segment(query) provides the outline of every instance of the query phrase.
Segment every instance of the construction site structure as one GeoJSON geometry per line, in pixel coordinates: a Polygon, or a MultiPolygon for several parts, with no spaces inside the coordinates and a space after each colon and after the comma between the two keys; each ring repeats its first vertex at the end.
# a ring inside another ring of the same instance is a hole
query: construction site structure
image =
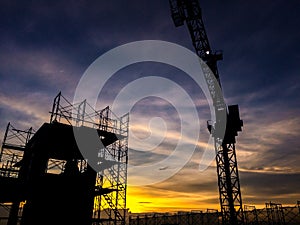
{"type": "Polygon", "coordinates": [[[169,0],[172,18],[176,27],[184,25],[185,22],[189,31],[193,46],[197,55],[204,61],[201,61],[204,76],[208,86],[215,110],[216,121],[208,121],[208,129],[214,139],[216,155],[216,159],[220,205],[222,215],[223,225],[233,225],[244,224],[244,218],[240,185],[235,145],[238,132],[242,130],[243,122],[240,118],[238,105],[232,105],[226,106],[221,89],[221,84],[217,64],[218,61],[224,59],[221,51],[213,52],[210,46],[207,34],[205,29],[200,6],[198,0],[169,0]],[[225,132],[222,132],[224,122],[226,123],[225,132]]]}
{"type": "MultiPolygon", "coordinates": [[[[222,214],[216,210],[210,209],[200,211],[185,211],[169,213],[154,213],[134,214],[130,216],[129,221],[129,225],[196,225],[223,225],[222,220],[222,214]]],[[[283,205],[278,203],[270,202],[265,203],[265,208],[258,209],[254,206],[250,205],[244,205],[244,209],[243,212],[245,220],[245,225],[300,225],[300,200],[294,205],[283,205]]]]}
{"type": "Polygon", "coordinates": [[[21,130],[14,128],[9,122],[3,140],[0,158],[0,208],[7,210],[7,217],[1,217],[0,224],[15,225],[62,224],[87,225],[91,224],[124,225],[126,221],[126,197],[127,179],[129,114],[118,117],[107,107],[98,111],[92,108],[86,100],[78,103],[71,103],[60,92],[54,100],[49,123],[44,123],[36,132],[31,128],[27,130],[21,130]],[[84,146],[84,151],[88,151],[88,154],[82,150],[80,146],[84,146]],[[76,136],[80,136],[80,141],[76,136]]]}

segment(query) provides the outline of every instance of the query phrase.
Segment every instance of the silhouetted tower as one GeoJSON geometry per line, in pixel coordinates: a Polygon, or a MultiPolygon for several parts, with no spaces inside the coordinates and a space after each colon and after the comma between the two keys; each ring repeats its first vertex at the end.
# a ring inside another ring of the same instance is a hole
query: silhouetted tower
{"type": "Polygon", "coordinates": [[[219,194],[223,225],[230,225],[243,224],[244,222],[240,184],[238,170],[235,147],[235,138],[242,129],[243,123],[240,119],[238,105],[231,105],[227,107],[224,101],[222,93],[218,89],[217,85],[221,86],[217,64],[218,61],[223,59],[222,52],[212,52],[202,18],[201,8],[197,0],[169,0],[172,18],[176,27],[181,26],[186,22],[192,41],[194,47],[197,55],[207,64],[203,66],[203,73],[208,84],[208,88],[212,97],[216,116],[216,121],[208,122],[208,128],[215,141],[216,159],[218,179],[219,194]],[[225,135],[220,135],[219,131],[222,123],[226,119],[226,126],[225,135]],[[215,79],[217,80],[218,84],[214,83],[215,79]]]}

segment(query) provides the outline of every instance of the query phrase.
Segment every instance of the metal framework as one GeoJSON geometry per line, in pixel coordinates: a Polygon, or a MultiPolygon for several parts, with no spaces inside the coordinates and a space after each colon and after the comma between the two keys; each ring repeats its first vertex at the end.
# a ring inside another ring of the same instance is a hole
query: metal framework
{"type": "MultiPolygon", "coordinates": [[[[18,180],[23,157],[26,146],[28,142],[32,136],[35,132],[31,126],[29,129],[17,129],[9,122],[7,125],[5,133],[3,138],[0,155],[0,175],[1,185],[5,186],[6,182],[10,180],[18,180]]],[[[0,219],[0,223],[2,224],[1,221],[5,221],[9,225],[13,225],[20,222],[24,203],[14,199],[13,201],[9,202],[1,202],[0,207],[6,211],[6,216],[0,219]]],[[[1,193],[2,197],[6,196],[4,195],[5,188],[0,190],[3,192],[1,193]]]]}
{"type": "Polygon", "coordinates": [[[296,205],[292,206],[284,206],[281,204],[271,202],[264,204],[267,206],[266,207],[262,209],[258,209],[257,210],[255,206],[248,206],[246,205],[244,206],[245,222],[246,225],[296,225],[300,224],[300,201],[298,201],[296,205]]]}
{"type": "Polygon", "coordinates": [[[20,166],[20,162],[23,157],[24,151],[27,143],[34,133],[35,132],[32,127],[26,130],[17,129],[9,122],[6,128],[1,148],[0,157],[0,176],[2,177],[6,177],[17,178],[19,173],[20,166]]]}
{"type": "MultiPolygon", "coordinates": [[[[184,212],[172,213],[159,213],[137,214],[131,215],[129,221],[129,225],[160,225],[164,224],[181,225],[223,225],[221,213],[216,210],[211,210],[207,209],[209,210],[203,212],[201,211],[184,212]]],[[[292,206],[284,206],[281,204],[270,202],[265,204],[266,207],[261,209],[256,209],[256,207],[252,205],[245,205],[243,212],[245,220],[245,225],[300,225],[300,201],[298,201],[296,205],[292,206]]]]}
{"type": "Polygon", "coordinates": [[[129,223],[129,225],[161,225],[165,224],[165,225],[169,224],[184,225],[192,225],[196,224],[201,225],[220,225],[221,221],[220,220],[220,213],[216,210],[212,210],[208,209],[208,210],[204,212],[200,211],[184,212],[179,212],[171,214],[172,213],[156,213],[140,215],[134,215],[130,216],[129,223]]]}
{"type": "Polygon", "coordinates": [[[0,219],[0,224],[15,225],[20,224],[24,225],[47,224],[53,224],[54,221],[66,224],[125,225],[127,216],[126,201],[128,154],[128,136],[129,114],[118,117],[107,107],[98,111],[94,109],[86,100],[78,103],[71,103],[60,92],[54,99],[52,109],[50,113],[50,123],[44,123],[36,132],[31,128],[24,130],[17,129],[8,123],[1,148],[0,157],[0,207],[8,214],[0,219]],[[86,139],[84,143],[93,154],[90,158],[82,154],[74,135],[74,130],[78,130],[86,139]],[[97,162],[94,168],[93,162],[97,162]],[[45,206],[43,201],[48,202],[45,206]],[[93,142],[95,137],[97,141],[93,142]],[[70,208],[65,211],[66,207],[70,208]]]}
{"type": "Polygon", "coordinates": [[[128,154],[128,137],[129,117],[128,113],[120,117],[118,117],[112,112],[108,106],[102,110],[96,111],[86,100],[76,103],[70,103],[60,92],[54,99],[50,120],[50,123],[58,122],[61,123],[66,123],[75,127],[85,126],[96,129],[100,132],[110,133],[115,135],[118,137],[111,141],[103,142],[103,145],[99,146],[97,158],[98,157],[99,170],[97,172],[97,176],[95,184],[95,193],[93,216],[93,224],[102,224],[115,225],[120,224],[124,225],[127,216],[126,201],[127,176],[128,154]]]}
{"type": "Polygon", "coordinates": [[[221,87],[218,69],[217,68],[217,61],[222,60],[222,51],[212,52],[202,18],[201,8],[197,0],[169,0],[173,20],[176,27],[181,26],[186,22],[196,53],[205,63],[202,63],[203,72],[215,107],[216,121],[212,122],[208,121],[208,128],[215,141],[216,159],[218,179],[219,194],[223,223],[225,225],[229,225],[244,224],[244,216],[243,211],[239,177],[235,146],[235,138],[243,125],[242,120],[240,120],[239,115],[238,105],[226,106],[221,91],[219,91],[217,86],[221,87]],[[227,121],[225,135],[220,134],[220,128],[223,121],[227,121]]]}
{"type": "MultiPolygon", "coordinates": [[[[127,174],[128,154],[128,133],[129,119],[128,114],[117,120],[113,119],[106,119],[110,117],[102,117],[106,124],[104,129],[112,129],[124,138],[119,139],[111,144],[106,146],[98,152],[98,157],[105,160],[101,162],[106,162],[103,168],[99,173],[96,185],[96,191],[104,194],[96,195],[94,211],[94,217],[101,221],[101,224],[125,224],[127,215],[126,200],[127,174]]],[[[109,109],[107,108],[107,114],[109,109]]]]}
{"type": "MultiPolygon", "coordinates": [[[[8,225],[12,224],[10,220],[9,219],[10,216],[15,207],[14,203],[0,203],[0,211],[2,208],[2,216],[0,218],[0,224],[3,225],[7,224],[8,225]]],[[[22,215],[23,211],[23,207],[25,203],[26,202],[20,202],[18,207],[15,213],[16,213],[16,220],[15,220],[17,224],[20,224],[21,222],[22,215]]]]}

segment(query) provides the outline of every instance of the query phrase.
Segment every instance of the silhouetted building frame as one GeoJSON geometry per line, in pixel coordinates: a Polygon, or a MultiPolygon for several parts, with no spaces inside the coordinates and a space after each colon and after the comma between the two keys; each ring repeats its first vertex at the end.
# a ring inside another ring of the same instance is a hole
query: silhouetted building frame
{"type": "Polygon", "coordinates": [[[34,134],[32,128],[24,131],[14,129],[9,122],[3,141],[0,158],[0,201],[2,205],[9,208],[10,212],[7,225],[68,224],[82,225],[87,224],[125,224],[126,210],[127,171],[128,157],[128,136],[129,114],[118,117],[107,107],[99,111],[93,109],[86,100],[78,103],[70,103],[60,92],[54,99],[49,123],[44,123],[34,134]],[[84,137],[82,142],[88,151],[93,153],[90,158],[82,152],[73,132],[84,137]],[[21,143],[17,144],[11,140],[14,138],[20,142],[21,133],[21,143]],[[94,162],[101,166],[95,166],[94,162]]]}

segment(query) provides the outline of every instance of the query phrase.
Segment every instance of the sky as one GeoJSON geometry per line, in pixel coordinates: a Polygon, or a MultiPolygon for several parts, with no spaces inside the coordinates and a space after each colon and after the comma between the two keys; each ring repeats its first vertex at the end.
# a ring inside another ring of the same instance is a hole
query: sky
{"type": "MultiPolygon", "coordinates": [[[[228,105],[238,104],[244,125],[237,139],[236,147],[243,203],[263,207],[265,203],[270,201],[292,205],[300,199],[300,117],[300,86],[299,82],[300,38],[300,20],[299,16],[300,2],[295,0],[253,1],[232,1],[201,0],[202,15],[212,50],[222,50],[224,59],[218,63],[224,99],[228,105]]],[[[79,82],[91,64],[99,57],[114,48],[132,42],[146,40],[157,40],[171,42],[194,51],[191,40],[186,26],[175,27],[171,18],[168,0],[95,1],[97,0],[32,1],[0,0],[0,138],[2,138],[8,121],[21,130],[31,127],[37,130],[44,122],[49,122],[53,98],[61,91],[66,98],[73,99],[79,82]]],[[[113,74],[102,90],[104,98],[98,104],[103,108],[108,104],[112,104],[119,93],[131,93],[134,98],[142,92],[150,95],[133,102],[128,99],[116,105],[116,109],[131,106],[130,113],[129,161],[127,206],[132,212],[171,211],[194,210],[219,207],[216,166],[214,160],[206,162],[206,170],[199,170],[199,165],[204,154],[209,134],[206,128],[206,120],[210,118],[208,102],[200,87],[186,74],[177,68],[157,62],[142,62],[127,66],[113,74]],[[155,165],[170,156],[175,150],[179,146],[177,158],[188,159],[179,167],[176,160],[169,165],[155,168],[144,173],[140,168],[155,165]],[[186,99],[186,92],[194,102],[201,128],[198,141],[193,140],[193,135],[199,131],[195,127],[192,112],[193,108],[186,99]],[[186,150],[195,144],[195,149],[192,153],[186,150]],[[163,99],[163,95],[171,99],[163,99]],[[185,131],[183,135],[182,130],[191,127],[185,131]],[[161,77],[159,81],[154,78],[161,77]]],[[[180,55],[176,55],[179,61],[186,60],[180,55]]],[[[161,55],[167,53],[158,50],[156,54],[161,55]]],[[[102,78],[99,72],[99,84],[102,78]]]]}

